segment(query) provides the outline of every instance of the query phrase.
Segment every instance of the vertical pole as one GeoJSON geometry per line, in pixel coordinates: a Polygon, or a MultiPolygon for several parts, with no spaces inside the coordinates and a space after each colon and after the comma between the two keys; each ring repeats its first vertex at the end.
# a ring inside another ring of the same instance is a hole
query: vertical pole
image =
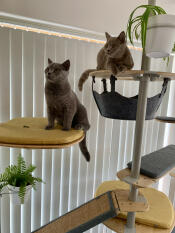
{"type": "MultiPolygon", "coordinates": [[[[140,174],[141,154],[142,140],[143,134],[145,117],[146,113],[147,101],[147,95],[149,80],[149,75],[145,75],[141,78],[139,86],[139,93],[137,109],[136,122],[135,130],[134,145],[133,157],[132,162],[133,160],[131,172],[131,177],[134,178],[138,179],[140,174]]],[[[127,217],[127,221],[125,233],[134,233],[135,231],[135,212],[129,212],[127,217]]],[[[131,189],[130,193],[129,198],[132,202],[137,200],[138,193],[138,189],[133,185],[131,185],[131,189]]]]}
{"type": "MultiPolygon", "coordinates": [[[[146,115],[147,100],[147,96],[149,80],[149,75],[143,75],[143,76],[140,81],[139,88],[139,92],[137,109],[136,122],[135,131],[134,144],[132,169],[131,170],[131,177],[134,178],[139,179],[141,160],[141,151],[143,134],[145,117],[146,115]]],[[[125,233],[134,233],[136,232],[135,225],[135,212],[129,212],[127,218],[127,223],[125,229],[125,233]]],[[[143,51],[142,58],[142,62],[141,69],[145,71],[151,70],[150,69],[150,60],[146,55],[144,49],[143,51]]],[[[132,202],[137,200],[138,193],[138,189],[133,185],[131,185],[131,188],[129,198],[132,202]]],[[[148,4],[150,5],[154,5],[156,4],[156,0],[148,0],[148,4]]]]}

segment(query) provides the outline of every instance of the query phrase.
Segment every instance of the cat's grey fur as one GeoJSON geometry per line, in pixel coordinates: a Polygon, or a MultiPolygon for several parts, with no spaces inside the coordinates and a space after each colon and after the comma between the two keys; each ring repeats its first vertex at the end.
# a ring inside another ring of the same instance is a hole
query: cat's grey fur
{"type": "Polygon", "coordinates": [[[45,129],[49,130],[54,128],[55,119],[56,121],[63,126],[63,130],[70,130],[72,126],[74,129],[83,129],[85,133],[84,139],[79,143],[80,149],[87,161],[90,161],[90,155],[87,149],[86,142],[86,132],[90,127],[89,120],[88,122],[87,112],[84,106],[81,104],[76,95],[72,90],[70,85],[68,81],[68,75],[70,66],[70,62],[71,61],[67,60],[61,64],[52,62],[49,58],[48,61],[48,66],[45,70],[46,81],[45,86],[45,93],[47,105],[48,123],[45,129]]]}
{"type": "Polygon", "coordinates": [[[97,58],[97,68],[95,69],[90,69],[83,72],[79,80],[78,86],[80,91],[81,91],[84,83],[87,79],[89,75],[89,73],[98,70],[111,70],[114,75],[115,75],[120,72],[123,71],[129,70],[133,68],[134,64],[131,54],[127,46],[125,33],[124,31],[120,33],[118,37],[114,37],[110,36],[107,32],[105,33],[106,37],[107,40],[105,45],[101,49],[98,53],[97,58]]]}

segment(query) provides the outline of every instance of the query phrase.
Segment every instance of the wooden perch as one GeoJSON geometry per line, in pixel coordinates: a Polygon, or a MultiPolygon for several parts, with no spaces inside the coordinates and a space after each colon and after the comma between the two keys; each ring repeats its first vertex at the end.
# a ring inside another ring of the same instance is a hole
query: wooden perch
{"type": "MultiPolygon", "coordinates": [[[[163,81],[165,77],[173,80],[175,80],[175,73],[165,72],[146,71],[146,72],[142,70],[129,70],[127,71],[121,72],[116,75],[116,78],[119,80],[135,80],[139,81],[143,74],[149,74],[150,77],[150,81],[163,81]]],[[[98,78],[104,78],[109,79],[112,74],[113,73],[109,70],[99,70],[92,72],[88,75],[90,76],[98,78]]]]}

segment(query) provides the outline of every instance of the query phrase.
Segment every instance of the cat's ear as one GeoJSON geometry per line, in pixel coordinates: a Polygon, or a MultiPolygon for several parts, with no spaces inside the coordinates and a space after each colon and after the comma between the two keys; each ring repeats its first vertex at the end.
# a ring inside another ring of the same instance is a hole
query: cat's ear
{"type": "Polygon", "coordinates": [[[64,70],[68,71],[70,67],[70,60],[66,60],[63,64],[62,62],[62,65],[64,69],[64,70]]]}
{"type": "Polygon", "coordinates": [[[126,40],[126,36],[124,31],[122,31],[118,37],[118,38],[123,44],[126,40]]]}
{"type": "Polygon", "coordinates": [[[110,34],[106,32],[105,33],[105,34],[107,41],[111,38],[110,34]]]}
{"type": "Polygon", "coordinates": [[[53,63],[51,59],[49,57],[48,59],[48,63],[49,65],[53,63]]]}

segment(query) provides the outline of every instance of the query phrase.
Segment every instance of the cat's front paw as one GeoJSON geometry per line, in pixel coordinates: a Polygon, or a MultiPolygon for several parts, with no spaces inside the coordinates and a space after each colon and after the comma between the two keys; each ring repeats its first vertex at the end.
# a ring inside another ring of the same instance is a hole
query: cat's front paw
{"type": "Polygon", "coordinates": [[[113,75],[117,75],[119,73],[119,69],[116,67],[112,67],[111,70],[113,75]]]}
{"type": "Polygon", "coordinates": [[[71,129],[67,127],[63,127],[62,130],[65,131],[69,131],[71,129]]]}
{"type": "Polygon", "coordinates": [[[49,125],[48,124],[45,128],[45,130],[49,130],[53,129],[53,126],[49,125]]]}
{"type": "Polygon", "coordinates": [[[119,68],[120,72],[123,72],[127,70],[127,67],[123,65],[120,65],[119,68]]]}

